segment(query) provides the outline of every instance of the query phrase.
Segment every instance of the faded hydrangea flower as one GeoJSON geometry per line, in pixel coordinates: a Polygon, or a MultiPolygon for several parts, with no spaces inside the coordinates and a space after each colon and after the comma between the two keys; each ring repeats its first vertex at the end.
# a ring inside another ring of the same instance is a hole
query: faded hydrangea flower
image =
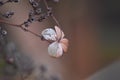
{"type": "Polygon", "coordinates": [[[64,38],[65,35],[64,34],[62,30],[57,26],[55,26],[55,30],[51,28],[46,29],[42,31],[42,36],[45,40],[50,41],[54,41],[49,45],[48,49],[49,55],[53,57],[57,57],[55,58],[62,56],[64,51],[65,52],[66,52],[68,47],[68,39],[64,38]]]}

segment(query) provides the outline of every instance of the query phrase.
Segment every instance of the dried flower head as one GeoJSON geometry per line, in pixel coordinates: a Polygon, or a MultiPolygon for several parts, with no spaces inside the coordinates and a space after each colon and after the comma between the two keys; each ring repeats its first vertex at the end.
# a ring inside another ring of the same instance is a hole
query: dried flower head
{"type": "Polygon", "coordinates": [[[68,39],[64,38],[65,35],[64,34],[62,30],[57,26],[55,26],[55,30],[51,28],[46,29],[42,31],[42,37],[49,42],[51,41],[53,42],[49,45],[48,50],[50,56],[58,58],[56,57],[58,57],[62,56],[64,51],[65,52],[66,52],[68,48],[68,39]]]}

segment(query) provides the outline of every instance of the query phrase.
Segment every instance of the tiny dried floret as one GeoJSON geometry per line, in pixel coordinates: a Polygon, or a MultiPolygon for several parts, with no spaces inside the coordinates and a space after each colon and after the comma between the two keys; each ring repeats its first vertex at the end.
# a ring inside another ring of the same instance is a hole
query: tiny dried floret
{"type": "Polygon", "coordinates": [[[52,0],[55,2],[59,2],[59,0],[52,0]]]}
{"type": "Polygon", "coordinates": [[[42,10],[41,12],[41,8],[36,8],[35,11],[35,13],[39,15],[40,13],[41,15],[42,10]]]}
{"type": "Polygon", "coordinates": [[[41,14],[41,15],[38,19],[39,22],[41,22],[45,19],[47,18],[47,14],[43,14],[45,13],[41,14]]]}
{"type": "Polygon", "coordinates": [[[31,17],[35,15],[35,14],[33,10],[30,10],[29,15],[29,17],[31,17]]]}
{"type": "Polygon", "coordinates": [[[14,12],[13,11],[9,11],[4,14],[2,15],[6,18],[11,18],[14,14],[14,12]]]}
{"type": "Polygon", "coordinates": [[[39,4],[34,0],[29,0],[29,2],[32,6],[33,7],[35,8],[39,6],[39,4]]]}
{"type": "Polygon", "coordinates": [[[28,22],[32,23],[33,22],[37,19],[34,17],[30,17],[28,20],[28,22]]]}
{"type": "Polygon", "coordinates": [[[24,24],[25,27],[28,27],[30,23],[29,21],[25,21],[24,24]]]}

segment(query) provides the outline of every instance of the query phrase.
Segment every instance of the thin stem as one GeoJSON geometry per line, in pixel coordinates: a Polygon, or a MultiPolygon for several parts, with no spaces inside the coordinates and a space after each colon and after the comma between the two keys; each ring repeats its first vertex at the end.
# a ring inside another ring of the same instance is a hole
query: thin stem
{"type": "MultiPolygon", "coordinates": [[[[56,18],[53,14],[53,13],[50,15],[55,22],[59,27],[61,26],[56,18]]],[[[45,5],[47,9],[48,11],[49,9],[49,8],[48,4],[46,0],[43,0],[45,5]]]]}
{"type": "Polygon", "coordinates": [[[1,23],[11,26],[19,28],[26,32],[28,32],[36,36],[41,38],[41,35],[37,34],[34,32],[28,29],[23,27],[23,24],[19,25],[6,22],[2,20],[0,20],[0,24],[1,23]]]}
{"type": "Polygon", "coordinates": [[[41,38],[42,36],[38,34],[37,34],[34,32],[30,30],[23,27],[21,27],[23,31],[24,30],[26,32],[28,32],[36,36],[41,38]]]}
{"type": "Polygon", "coordinates": [[[48,10],[49,8],[48,4],[46,0],[43,0],[45,5],[48,10]]]}
{"type": "Polygon", "coordinates": [[[5,25],[10,25],[14,27],[21,27],[21,25],[14,24],[3,21],[5,20],[0,20],[0,23],[7,24],[5,25]]]}
{"type": "Polygon", "coordinates": [[[61,27],[61,26],[56,18],[52,13],[51,15],[52,19],[54,20],[59,27],[61,27]]]}

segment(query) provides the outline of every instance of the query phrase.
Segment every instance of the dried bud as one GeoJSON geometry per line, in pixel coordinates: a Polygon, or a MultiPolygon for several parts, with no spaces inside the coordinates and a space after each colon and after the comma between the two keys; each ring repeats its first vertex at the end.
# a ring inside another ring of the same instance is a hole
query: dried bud
{"type": "Polygon", "coordinates": [[[35,12],[37,15],[41,14],[42,10],[41,12],[41,8],[36,8],[35,12]]]}
{"type": "Polygon", "coordinates": [[[35,17],[30,17],[28,20],[28,22],[32,23],[32,22],[36,20],[35,17]]]}
{"type": "Polygon", "coordinates": [[[2,15],[6,18],[9,18],[13,16],[14,14],[14,12],[10,11],[8,12],[7,12],[4,14],[2,15]]]}
{"type": "Polygon", "coordinates": [[[7,35],[7,31],[6,30],[2,30],[1,33],[3,36],[7,35]]]}
{"type": "Polygon", "coordinates": [[[32,9],[29,13],[29,17],[35,16],[34,15],[34,11],[32,9]]]}
{"type": "Polygon", "coordinates": [[[2,39],[7,35],[7,31],[2,29],[1,27],[0,32],[0,39],[2,39]]]}
{"type": "Polygon", "coordinates": [[[28,27],[30,23],[29,21],[25,21],[24,24],[25,27],[28,27]]]}
{"type": "Polygon", "coordinates": [[[47,15],[45,14],[41,14],[41,15],[38,20],[40,22],[42,22],[45,18],[46,20],[47,15]]]}
{"type": "Polygon", "coordinates": [[[29,0],[29,2],[32,6],[33,7],[35,8],[39,6],[39,4],[34,0],[29,0]]]}

